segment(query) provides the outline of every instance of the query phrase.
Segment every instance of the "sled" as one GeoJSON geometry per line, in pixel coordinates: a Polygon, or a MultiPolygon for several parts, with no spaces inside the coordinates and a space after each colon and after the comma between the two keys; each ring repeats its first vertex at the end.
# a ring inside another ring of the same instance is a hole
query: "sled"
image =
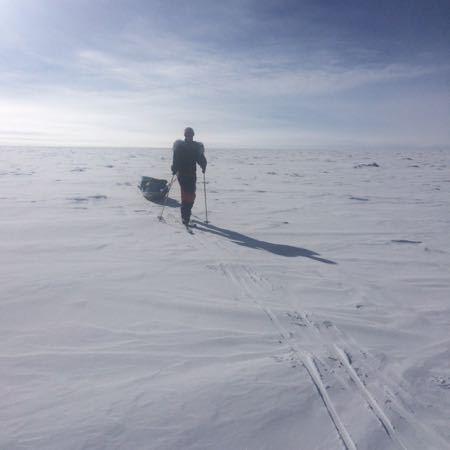
{"type": "Polygon", "coordinates": [[[138,186],[142,193],[145,198],[150,201],[156,202],[160,202],[164,200],[168,193],[169,189],[167,180],[143,176],[141,182],[138,186]]]}

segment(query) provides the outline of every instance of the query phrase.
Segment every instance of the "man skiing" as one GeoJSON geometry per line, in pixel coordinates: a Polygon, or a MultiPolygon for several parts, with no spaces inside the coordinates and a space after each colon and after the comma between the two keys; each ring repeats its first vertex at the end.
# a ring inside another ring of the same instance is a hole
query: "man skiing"
{"type": "Polygon", "coordinates": [[[187,127],[184,131],[184,141],[178,139],[173,145],[173,161],[171,169],[173,175],[177,174],[178,179],[181,191],[181,216],[183,224],[188,228],[192,209],[196,195],[196,164],[199,164],[205,174],[207,163],[204,153],[204,147],[202,143],[193,140],[194,135],[194,131],[191,127],[187,127]]]}

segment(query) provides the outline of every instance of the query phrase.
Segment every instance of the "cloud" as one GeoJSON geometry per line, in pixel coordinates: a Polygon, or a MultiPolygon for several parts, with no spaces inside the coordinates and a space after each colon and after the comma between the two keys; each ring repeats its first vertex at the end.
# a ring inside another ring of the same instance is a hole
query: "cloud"
{"type": "Polygon", "coordinates": [[[134,145],[166,145],[187,123],[210,131],[208,136],[220,143],[232,142],[238,145],[243,142],[268,143],[299,139],[332,142],[332,137],[359,136],[370,141],[388,129],[391,136],[401,140],[400,129],[406,139],[424,140],[437,135],[440,141],[447,139],[441,125],[446,117],[442,96],[446,85],[441,78],[448,78],[449,66],[435,56],[425,58],[427,63],[416,58],[395,58],[386,45],[366,45],[368,38],[339,27],[350,20],[342,12],[336,22],[323,21],[326,8],[304,4],[305,14],[290,1],[291,17],[274,2],[266,1],[259,7],[252,1],[217,7],[204,2],[186,5],[155,1],[151,2],[133,1],[127,6],[116,4],[105,13],[106,2],[94,1],[92,10],[79,7],[77,2],[45,0],[48,9],[32,8],[33,14],[23,8],[25,0],[20,0],[22,11],[8,27],[16,33],[7,43],[0,43],[0,53],[4,61],[0,77],[0,142],[17,140],[21,129],[27,139],[52,142],[134,145]],[[404,114],[414,104],[420,109],[421,103],[427,105],[428,117],[417,114],[404,114]],[[395,95],[400,86],[403,95],[395,95]],[[28,18],[20,23],[22,15],[28,18]]]}
{"type": "Polygon", "coordinates": [[[112,85],[117,83],[125,89],[146,91],[149,95],[168,91],[183,96],[194,94],[223,95],[266,96],[319,95],[342,91],[376,83],[414,79],[435,73],[443,69],[436,66],[424,66],[401,64],[379,64],[371,66],[347,67],[334,63],[313,68],[304,67],[297,61],[287,61],[285,56],[277,57],[255,58],[248,55],[231,57],[213,53],[206,49],[191,47],[184,42],[176,42],[173,38],[161,39],[165,44],[159,52],[157,43],[149,47],[148,42],[141,48],[132,48],[133,59],[127,56],[102,52],[92,49],[85,49],[78,53],[78,67],[81,72],[90,76],[95,81],[100,81],[112,85]]]}

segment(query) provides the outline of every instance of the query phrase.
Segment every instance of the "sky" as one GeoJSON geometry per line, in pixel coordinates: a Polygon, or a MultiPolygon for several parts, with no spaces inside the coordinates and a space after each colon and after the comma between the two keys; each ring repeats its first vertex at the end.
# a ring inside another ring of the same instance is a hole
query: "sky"
{"type": "Polygon", "coordinates": [[[380,0],[376,1],[354,0],[228,0],[219,1],[99,0],[0,0],[0,145],[122,146],[169,147],[175,139],[181,138],[184,127],[191,126],[196,130],[196,138],[210,146],[264,148],[385,146],[450,147],[450,2],[446,0],[380,0]]]}

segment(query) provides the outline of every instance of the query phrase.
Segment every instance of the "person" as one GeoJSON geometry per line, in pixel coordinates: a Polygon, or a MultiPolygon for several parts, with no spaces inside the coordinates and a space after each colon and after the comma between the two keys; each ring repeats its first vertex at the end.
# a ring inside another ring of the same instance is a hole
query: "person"
{"type": "Polygon", "coordinates": [[[181,216],[182,222],[185,226],[189,226],[191,211],[195,201],[196,193],[196,167],[198,163],[205,174],[207,163],[204,153],[204,147],[202,143],[193,140],[195,133],[191,127],[187,127],[184,131],[184,140],[177,140],[173,145],[173,160],[171,168],[173,175],[177,175],[181,191],[181,216]]]}

